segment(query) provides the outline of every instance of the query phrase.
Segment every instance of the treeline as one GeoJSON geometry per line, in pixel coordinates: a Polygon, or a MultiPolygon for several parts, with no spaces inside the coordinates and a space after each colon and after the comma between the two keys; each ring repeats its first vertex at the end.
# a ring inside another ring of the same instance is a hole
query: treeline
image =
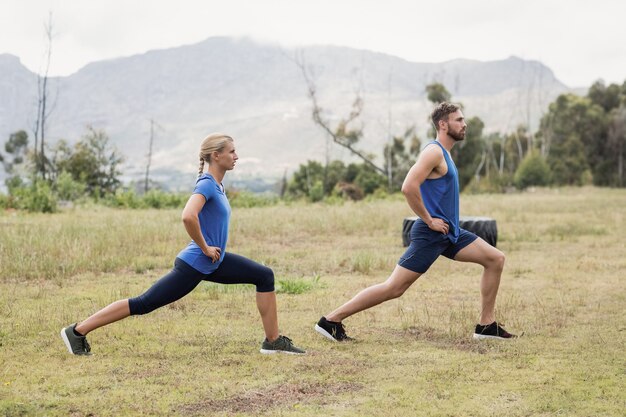
{"type": "Polygon", "coordinates": [[[477,167],[473,178],[465,178],[469,187],[479,190],[501,191],[502,187],[513,186],[524,188],[535,185],[554,186],[591,184],[600,186],[625,187],[624,162],[626,154],[626,80],[621,86],[616,84],[605,85],[601,80],[591,86],[586,96],[582,97],[572,94],[562,94],[551,104],[541,119],[538,130],[532,134],[522,127],[510,134],[495,134],[484,137],[478,146],[480,150],[472,162],[477,167]]]}
{"type": "MultiPolygon", "coordinates": [[[[626,156],[626,80],[621,86],[597,81],[590,88],[586,96],[582,97],[570,93],[561,95],[548,107],[536,132],[530,132],[526,126],[520,126],[513,132],[484,135],[484,124],[480,118],[473,117],[466,120],[468,126],[465,140],[453,148],[452,155],[458,169],[461,190],[467,192],[504,192],[511,189],[524,189],[531,186],[559,186],[592,184],[600,186],[625,187],[624,160],[626,156]]],[[[301,165],[285,188],[286,196],[305,196],[314,201],[336,196],[358,199],[370,194],[398,191],[407,172],[417,156],[422,142],[410,128],[403,137],[395,137],[383,150],[384,163],[377,167],[370,159],[358,164],[346,165],[339,161],[331,161],[326,164],[310,161],[301,165]]],[[[350,116],[340,120],[335,130],[331,128],[326,120],[320,119],[321,109],[318,105],[314,87],[310,87],[310,94],[314,106],[313,119],[338,144],[353,150],[363,133],[358,127],[350,129],[360,111],[361,102],[358,96],[350,116]]],[[[426,87],[427,96],[434,105],[444,101],[454,101],[443,84],[435,83],[426,87]]],[[[431,129],[428,142],[435,138],[435,131],[431,129]]]]}
{"type": "MultiPolygon", "coordinates": [[[[592,85],[584,97],[565,93],[550,104],[535,133],[522,126],[509,133],[484,134],[484,124],[478,116],[466,119],[468,126],[465,140],[453,148],[452,155],[458,169],[461,190],[467,192],[503,192],[513,188],[522,189],[532,186],[555,186],[593,184],[600,186],[625,187],[624,162],[626,154],[626,83],[605,85],[601,80],[592,85]]],[[[0,207],[42,212],[55,212],[60,202],[90,201],[115,207],[140,208],[158,208],[181,207],[189,196],[167,193],[155,187],[145,193],[134,190],[145,188],[132,184],[123,187],[120,180],[123,157],[111,144],[106,132],[89,127],[83,137],[73,145],[62,139],[44,153],[30,146],[28,135],[24,130],[11,134],[0,155],[0,162],[8,176],[5,181],[8,194],[0,194],[0,207]]],[[[369,196],[387,195],[400,189],[403,180],[425,142],[417,136],[413,127],[409,127],[402,135],[394,137],[382,149],[382,163],[378,164],[374,155],[359,151],[357,146],[363,134],[361,127],[354,127],[361,112],[362,102],[357,96],[349,116],[339,121],[334,129],[322,116],[323,112],[317,103],[314,88],[310,92],[314,104],[313,119],[337,144],[350,150],[361,162],[346,163],[328,158],[327,162],[309,161],[299,166],[290,179],[284,178],[277,187],[279,197],[256,196],[242,191],[229,190],[232,204],[242,206],[255,206],[272,204],[279,200],[306,199],[310,201],[329,199],[359,200],[369,196]]],[[[434,83],[426,87],[427,98],[434,104],[453,100],[444,85],[434,83]]],[[[432,128],[428,138],[436,137],[432,128]]]]}
{"type": "Polygon", "coordinates": [[[8,176],[5,182],[8,194],[0,194],[0,208],[9,208],[39,212],[55,212],[60,202],[72,204],[76,202],[93,202],[115,207],[142,208],[152,207],[156,208],[179,207],[187,200],[185,196],[168,193],[155,189],[141,195],[135,192],[133,185],[122,187],[120,166],[124,157],[110,144],[108,135],[103,131],[88,127],[84,136],[72,146],[65,140],[60,140],[44,154],[29,146],[28,134],[23,130],[11,134],[5,145],[4,153],[0,153],[0,160],[8,176]]]}

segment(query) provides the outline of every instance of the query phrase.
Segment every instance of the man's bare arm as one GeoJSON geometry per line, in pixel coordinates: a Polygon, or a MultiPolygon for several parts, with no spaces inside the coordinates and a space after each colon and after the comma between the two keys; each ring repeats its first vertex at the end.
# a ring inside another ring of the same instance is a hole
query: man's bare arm
{"type": "Polygon", "coordinates": [[[447,223],[441,219],[431,217],[425,206],[421,195],[420,186],[433,172],[440,163],[444,157],[441,149],[436,146],[429,146],[421,152],[416,163],[410,169],[402,185],[402,191],[410,207],[431,229],[442,233],[447,234],[449,228],[447,223]]]}

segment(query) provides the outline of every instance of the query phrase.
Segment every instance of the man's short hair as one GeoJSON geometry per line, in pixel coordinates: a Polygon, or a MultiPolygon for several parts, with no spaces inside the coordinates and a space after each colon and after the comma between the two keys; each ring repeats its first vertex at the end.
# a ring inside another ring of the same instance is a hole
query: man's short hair
{"type": "Polygon", "coordinates": [[[437,131],[439,130],[438,122],[442,120],[448,120],[448,115],[457,111],[460,110],[460,106],[458,105],[446,102],[443,102],[436,106],[431,115],[431,119],[437,131]]]}

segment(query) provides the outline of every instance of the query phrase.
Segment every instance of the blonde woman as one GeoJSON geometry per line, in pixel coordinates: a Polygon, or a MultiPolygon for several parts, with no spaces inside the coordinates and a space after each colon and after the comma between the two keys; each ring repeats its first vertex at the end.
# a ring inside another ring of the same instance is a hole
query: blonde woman
{"type": "Polygon", "coordinates": [[[61,336],[69,352],[76,355],[89,355],[91,350],[85,335],[96,329],[132,315],[146,314],[158,308],[178,300],[190,292],[203,280],[227,284],[253,283],[256,287],[256,301],[266,336],[259,351],[265,355],[279,352],[304,355],[305,351],[295,346],[289,338],[279,334],[273,270],[241,256],[226,252],[229,221],[231,210],[222,182],[226,172],[233,169],[238,158],[232,137],[219,133],[213,133],[203,140],[199,156],[200,163],[198,177],[194,190],[182,212],[182,220],[186,231],[192,240],[176,257],[174,268],[140,296],[116,301],[81,322],[70,325],[61,330],[61,336]]]}

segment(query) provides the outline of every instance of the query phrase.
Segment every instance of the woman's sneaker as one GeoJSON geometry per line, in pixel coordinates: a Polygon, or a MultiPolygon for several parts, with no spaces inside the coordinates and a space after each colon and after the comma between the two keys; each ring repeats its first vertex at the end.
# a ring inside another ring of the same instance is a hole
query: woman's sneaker
{"type": "Polygon", "coordinates": [[[61,337],[70,353],[76,355],[91,355],[91,349],[89,344],[85,336],[80,335],[75,332],[75,328],[78,323],[75,323],[62,329],[60,333],[61,337]]]}
{"type": "Polygon", "coordinates": [[[490,339],[512,339],[518,336],[509,333],[496,322],[495,321],[488,325],[483,325],[477,324],[474,333],[473,338],[477,340],[490,339]]]}
{"type": "Polygon", "coordinates": [[[265,354],[272,354],[281,352],[288,354],[305,354],[306,351],[295,346],[290,338],[281,335],[274,342],[269,342],[267,338],[263,341],[262,346],[260,353],[265,354]]]}
{"type": "Polygon", "coordinates": [[[340,322],[336,322],[328,321],[325,317],[321,317],[317,324],[315,326],[315,330],[322,335],[327,338],[334,341],[349,341],[354,340],[346,334],[344,325],[340,322]]]}

